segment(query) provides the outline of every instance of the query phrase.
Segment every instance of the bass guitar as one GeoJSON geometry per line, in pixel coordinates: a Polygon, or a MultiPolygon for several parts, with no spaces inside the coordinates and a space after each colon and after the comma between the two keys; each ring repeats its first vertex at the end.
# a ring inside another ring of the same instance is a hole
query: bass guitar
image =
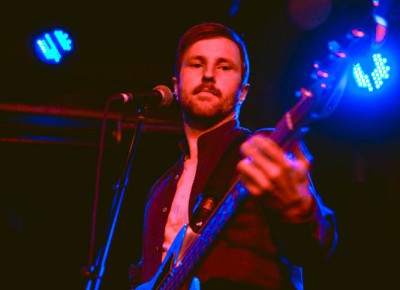
{"type": "MultiPolygon", "coordinates": [[[[197,233],[189,225],[185,225],[177,235],[157,272],[151,280],[139,286],[137,290],[158,289],[166,289],[170,290],[180,289],[184,283],[190,284],[190,289],[200,289],[199,280],[192,277],[195,268],[219,235],[242,202],[249,194],[238,179],[231,187],[203,224],[197,233]]],[[[292,142],[299,132],[315,120],[330,115],[334,110],[341,99],[346,82],[346,74],[349,61],[349,53],[359,39],[355,31],[351,42],[347,49],[341,49],[337,43],[330,42],[328,60],[331,65],[324,67],[316,63],[315,68],[313,85],[309,88],[303,88],[299,90],[299,100],[280,120],[269,137],[284,149],[292,142]]]]}

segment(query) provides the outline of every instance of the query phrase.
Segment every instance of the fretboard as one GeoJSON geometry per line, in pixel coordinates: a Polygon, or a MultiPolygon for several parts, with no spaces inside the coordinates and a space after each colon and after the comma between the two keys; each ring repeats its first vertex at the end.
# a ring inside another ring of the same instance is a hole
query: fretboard
{"type": "Polygon", "coordinates": [[[242,186],[240,182],[236,182],[227,195],[223,199],[214,213],[203,227],[198,238],[194,241],[186,253],[185,253],[181,263],[174,268],[169,276],[160,289],[179,289],[179,288],[191,274],[194,268],[199,262],[219,235],[221,231],[244,199],[248,194],[247,190],[242,186]]]}

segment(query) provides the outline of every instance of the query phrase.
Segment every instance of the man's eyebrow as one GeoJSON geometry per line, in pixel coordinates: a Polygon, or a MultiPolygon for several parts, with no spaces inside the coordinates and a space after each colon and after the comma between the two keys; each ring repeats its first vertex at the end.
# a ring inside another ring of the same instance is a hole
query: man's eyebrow
{"type": "Polygon", "coordinates": [[[228,63],[235,64],[233,60],[222,57],[221,57],[217,59],[217,63],[221,63],[224,62],[228,63]]]}
{"type": "MultiPolygon", "coordinates": [[[[218,59],[217,57],[216,63],[219,64],[223,63],[227,63],[235,67],[238,67],[234,61],[230,59],[223,57],[219,57],[218,59]]],[[[207,58],[201,55],[193,55],[188,58],[188,62],[189,61],[197,60],[203,62],[207,62],[207,58]]]]}
{"type": "Polygon", "coordinates": [[[189,57],[188,60],[196,60],[205,61],[206,59],[206,58],[200,55],[196,55],[189,57]]]}

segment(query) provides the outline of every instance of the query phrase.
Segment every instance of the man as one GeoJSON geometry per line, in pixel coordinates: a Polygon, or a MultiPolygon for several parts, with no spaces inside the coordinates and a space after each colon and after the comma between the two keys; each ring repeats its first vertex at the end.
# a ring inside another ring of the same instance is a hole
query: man
{"type": "MultiPolygon", "coordinates": [[[[167,171],[154,185],[149,195],[145,215],[142,261],[131,269],[131,282],[132,288],[153,278],[180,228],[190,222],[195,208],[206,195],[216,204],[221,199],[237,177],[249,193],[249,198],[244,201],[215,242],[189,276],[198,278],[202,289],[303,289],[301,265],[325,259],[332,253],[336,242],[336,231],[333,212],[325,207],[313,189],[309,176],[310,163],[300,148],[299,142],[294,142],[290,149],[292,158],[264,134],[251,134],[249,130],[239,127],[239,112],[248,92],[249,61],[245,45],[238,35],[226,26],[216,23],[201,23],[190,28],[180,39],[173,82],[175,95],[182,111],[185,139],[182,144],[183,157],[167,171]]],[[[182,287],[188,287],[189,281],[182,287]]]]}

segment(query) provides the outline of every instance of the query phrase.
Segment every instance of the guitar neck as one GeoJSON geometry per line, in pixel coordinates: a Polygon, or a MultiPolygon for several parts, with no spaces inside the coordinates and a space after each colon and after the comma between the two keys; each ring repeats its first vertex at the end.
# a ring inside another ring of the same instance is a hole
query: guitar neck
{"type": "MultiPolygon", "coordinates": [[[[223,198],[216,209],[203,226],[200,233],[199,237],[191,244],[186,253],[184,253],[182,261],[173,269],[171,274],[163,284],[161,289],[178,289],[190,275],[213,243],[219,235],[222,230],[233,215],[238,207],[248,194],[248,191],[243,187],[238,179],[233,184],[227,194],[223,198]]],[[[278,123],[275,129],[269,137],[279,145],[283,147],[291,141],[300,127],[299,120],[303,120],[304,115],[309,111],[312,104],[312,98],[305,97],[288,112],[284,116],[278,123]]]]}
{"type": "MultiPolygon", "coordinates": [[[[298,136],[302,129],[310,123],[319,118],[326,117],[331,114],[339,102],[342,96],[341,92],[346,84],[346,79],[345,75],[348,57],[346,52],[341,49],[339,45],[331,45],[330,52],[328,58],[333,65],[331,66],[332,76],[320,69],[320,65],[316,66],[317,73],[322,72],[323,78],[317,78],[311,89],[300,89],[300,99],[281,119],[275,127],[275,129],[269,136],[272,140],[280,146],[283,150],[287,150],[290,145],[298,136]]],[[[217,238],[224,227],[231,218],[244,199],[248,196],[248,192],[241,184],[240,180],[237,179],[211,215],[201,228],[199,237],[194,240],[183,255],[181,262],[172,269],[170,274],[166,279],[162,286],[156,289],[179,289],[183,284],[193,273],[194,268],[200,261],[210,247],[217,238]]],[[[353,51],[356,47],[358,41],[357,37],[350,38],[350,44],[346,50],[353,51]]]]}

